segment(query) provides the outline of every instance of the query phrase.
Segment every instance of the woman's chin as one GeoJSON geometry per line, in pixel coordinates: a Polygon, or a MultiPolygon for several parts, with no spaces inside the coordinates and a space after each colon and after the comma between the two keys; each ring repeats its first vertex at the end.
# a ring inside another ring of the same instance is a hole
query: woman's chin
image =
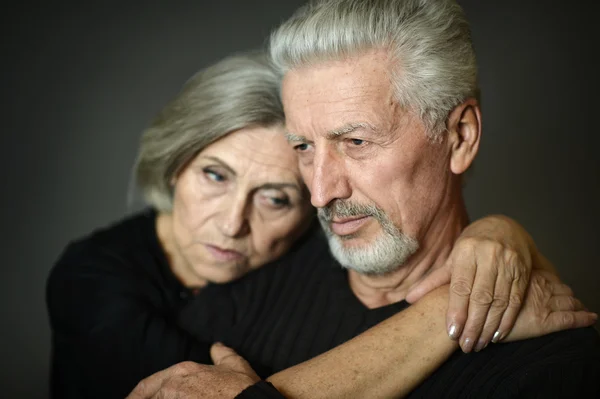
{"type": "Polygon", "coordinates": [[[234,264],[217,264],[203,267],[202,270],[197,270],[197,274],[210,283],[219,284],[227,283],[241,278],[251,270],[246,264],[232,263],[234,264]]]}

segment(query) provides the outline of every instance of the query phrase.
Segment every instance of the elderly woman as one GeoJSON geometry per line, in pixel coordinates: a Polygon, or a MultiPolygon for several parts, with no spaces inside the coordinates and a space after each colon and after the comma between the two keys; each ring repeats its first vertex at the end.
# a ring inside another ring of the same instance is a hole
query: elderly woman
{"type": "MultiPolygon", "coordinates": [[[[200,72],[189,81],[178,96],[166,106],[143,136],[136,165],[137,182],[152,208],[99,230],[70,244],[55,265],[48,280],[47,301],[53,336],[52,394],[56,398],[95,397],[103,398],[124,397],[143,378],[182,361],[210,364],[209,348],[212,342],[198,342],[177,323],[178,316],[191,298],[208,285],[229,283],[268,263],[275,262],[285,268],[286,254],[318,230],[293,150],[286,142],[283,129],[284,117],[278,94],[278,78],[260,55],[230,57],[200,72]]],[[[528,235],[512,222],[496,218],[471,225],[464,234],[482,238],[468,241],[475,251],[486,251],[491,241],[503,239],[506,250],[519,252],[523,262],[492,265],[499,267],[519,267],[528,276],[533,248],[528,235]],[[489,225],[497,226],[492,234],[489,225]]],[[[502,322],[511,327],[517,312],[502,322]]],[[[397,330],[398,325],[382,326],[382,331],[397,330]]],[[[496,280],[496,275],[490,275],[487,280],[496,280]]],[[[458,263],[453,270],[462,270],[458,263]]]]}

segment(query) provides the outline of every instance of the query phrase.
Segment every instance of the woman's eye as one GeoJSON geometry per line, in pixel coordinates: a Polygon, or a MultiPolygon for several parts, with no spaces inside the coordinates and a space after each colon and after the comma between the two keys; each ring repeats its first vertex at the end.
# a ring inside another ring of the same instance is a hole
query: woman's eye
{"type": "Polygon", "coordinates": [[[289,207],[291,204],[290,197],[283,193],[278,190],[268,190],[258,195],[258,200],[262,205],[272,209],[280,209],[289,207]]]}
{"type": "Polygon", "coordinates": [[[211,169],[207,168],[206,167],[203,171],[206,176],[211,180],[212,180],[216,182],[221,182],[225,181],[225,176],[211,169]]]}
{"type": "Polygon", "coordinates": [[[269,198],[270,202],[276,207],[282,207],[289,206],[290,204],[290,202],[288,198],[286,197],[273,197],[269,198]]]}

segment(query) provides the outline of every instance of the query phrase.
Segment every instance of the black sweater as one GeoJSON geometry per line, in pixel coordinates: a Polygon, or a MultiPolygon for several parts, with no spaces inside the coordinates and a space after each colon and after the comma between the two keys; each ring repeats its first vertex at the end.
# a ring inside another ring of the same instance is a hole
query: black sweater
{"type": "MultiPolygon", "coordinates": [[[[375,309],[368,309],[353,295],[347,280],[347,274],[329,254],[327,242],[321,235],[315,234],[280,266],[270,265],[216,292],[209,303],[193,299],[180,314],[179,325],[201,340],[220,341],[233,348],[253,365],[258,373],[263,377],[309,359],[348,340],[410,305],[404,301],[375,309]]],[[[478,353],[465,354],[459,350],[411,394],[411,398],[559,398],[600,397],[600,338],[593,327],[560,332],[529,340],[493,345],[478,353]]],[[[265,392],[270,392],[277,398],[277,392],[262,385],[260,395],[254,396],[254,389],[246,390],[241,397],[268,397],[265,392]]]]}
{"type": "MultiPolygon", "coordinates": [[[[69,245],[52,271],[48,281],[47,300],[53,334],[53,362],[52,391],[55,398],[122,398],[144,377],[183,360],[210,363],[208,351],[211,342],[220,341],[232,347],[248,360],[259,374],[264,377],[317,355],[345,341],[409,305],[403,302],[371,310],[363,306],[350,291],[345,273],[330,256],[324,238],[314,232],[280,260],[229,284],[209,285],[195,297],[177,281],[170,271],[165,257],[156,237],[154,212],[147,211],[69,245]]],[[[600,375],[599,336],[591,329],[579,329],[512,344],[493,345],[480,353],[465,355],[458,352],[413,393],[413,397],[513,397],[545,393],[544,397],[578,397],[597,388],[600,375]]],[[[276,391],[266,389],[258,397],[278,396],[276,391]]],[[[241,396],[253,396],[253,388],[241,396]]]]}

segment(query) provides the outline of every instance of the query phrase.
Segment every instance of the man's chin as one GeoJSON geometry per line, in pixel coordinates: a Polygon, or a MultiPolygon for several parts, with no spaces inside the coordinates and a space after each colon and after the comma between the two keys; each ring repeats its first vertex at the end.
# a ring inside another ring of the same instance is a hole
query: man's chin
{"type": "Polygon", "coordinates": [[[335,240],[345,249],[351,250],[353,249],[358,250],[368,248],[372,243],[376,241],[376,237],[374,238],[370,237],[368,238],[363,235],[365,234],[356,233],[345,235],[339,235],[332,233],[328,238],[335,240]]]}
{"type": "Polygon", "coordinates": [[[351,238],[347,236],[339,236],[332,234],[329,237],[329,243],[330,251],[334,257],[344,268],[351,269],[361,274],[368,275],[384,275],[394,271],[403,266],[412,255],[417,252],[419,245],[417,241],[404,236],[399,237],[387,236],[368,237],[368,239],[361,235],[351,238]]]}

